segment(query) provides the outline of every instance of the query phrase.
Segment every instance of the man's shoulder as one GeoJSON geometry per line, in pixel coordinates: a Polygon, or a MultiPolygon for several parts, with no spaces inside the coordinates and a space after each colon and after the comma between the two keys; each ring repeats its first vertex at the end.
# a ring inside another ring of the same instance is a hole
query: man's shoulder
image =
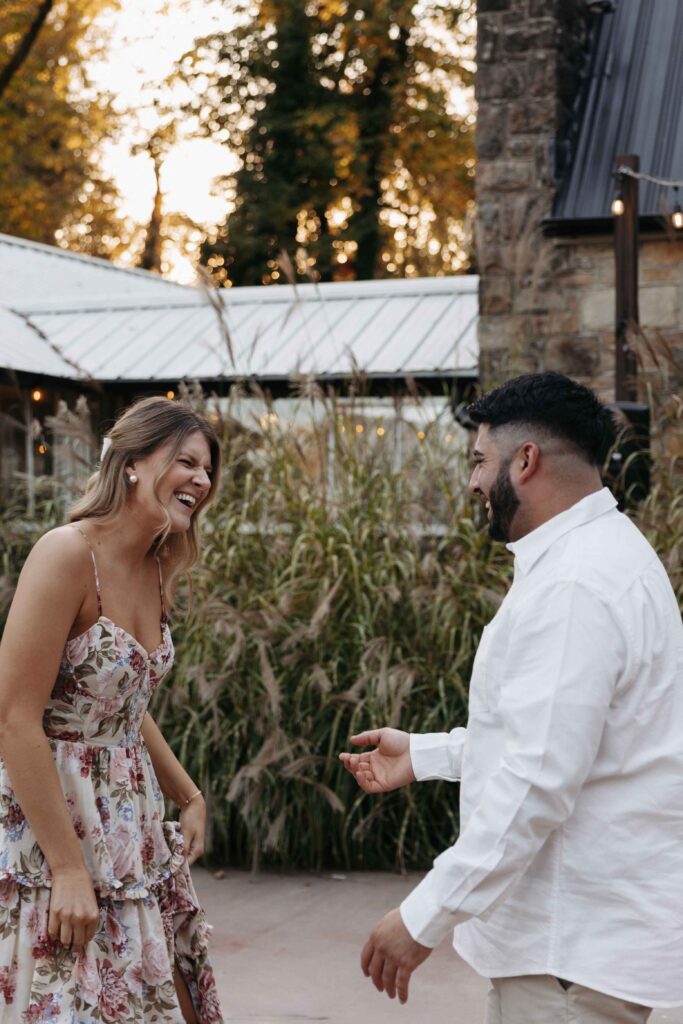
{"type": "Polygon", "coordinates": [[[664,568],[656,552],[648,540],[628,516],[614,509],[609,512],[571,531],[566,537],[566,541],[559,553],[555,570],[557,579],[573,579],[611,600],[618,600],[620,595],[625,595],[647,575],[654,575],[668,582],[664,568]]]}

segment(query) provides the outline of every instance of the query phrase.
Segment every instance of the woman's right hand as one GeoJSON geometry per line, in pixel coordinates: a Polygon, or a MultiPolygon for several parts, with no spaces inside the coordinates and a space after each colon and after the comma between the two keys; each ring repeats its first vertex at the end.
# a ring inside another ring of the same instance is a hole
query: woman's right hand
{"type": "Polygon", "coordinates": [[[359,786],[366,792],[375,794],[394,790],[415,781],[415,777],[410,756],[409,733],[396,729],[387,727],[376,730],[370,730],[351,737],[351,742],[358,747],[376,744],[376,748],[368,752],[357,754],[343,752],[339,756],[345,767],[355,778],[359,786]]]}
{"type": "Polygon", "coordinates": [[[99,909],[91,877],[84,867],[53,872],[48,925],[48,931],[50,938],[77,953],[83,952],[87,943],[92,939],[98,930],[99,918],[99,909]]]}

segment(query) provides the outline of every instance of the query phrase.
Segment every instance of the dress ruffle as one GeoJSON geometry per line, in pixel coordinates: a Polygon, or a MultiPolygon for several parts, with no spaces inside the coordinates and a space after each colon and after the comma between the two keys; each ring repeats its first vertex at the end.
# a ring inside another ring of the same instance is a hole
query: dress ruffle
{"type": "Polygon", "coordinates": [[[173,975],[176,965],[187,984],[200,1024],[221,1024],[222,1020],[213,974],[207,956],[208,928],[193,887],[186,864],[177,873],[156,884],[153,894],[133,901],[100,898],[100,928],[82,956],[76,955],[48,938],[49,889],[22,886],[10,879],[0,883],[0,1018],[4,1024],[31,1024],[36,1021],[60,1024],[183,1024],[184,1018],[177,999],[173,975]]]}
{"type": "MultiPolygon", "coordinates": [[[[139,739],[130,746],[96,746],[85,743],[51,739],[51,744],[60,781],[88,871],[99,896],[120,899],[145,899],[156,884],[179,870],[184,858],[182,839],[177,823],[164,820],[164,806],[148,753],[139,739]]],[[[52,883],[50,869],[14,796],[4,768],[0,763],[0,818],[11,841],[0,851],[0,879],[13,879],[23,886],[50,887],[52,883]]]]}

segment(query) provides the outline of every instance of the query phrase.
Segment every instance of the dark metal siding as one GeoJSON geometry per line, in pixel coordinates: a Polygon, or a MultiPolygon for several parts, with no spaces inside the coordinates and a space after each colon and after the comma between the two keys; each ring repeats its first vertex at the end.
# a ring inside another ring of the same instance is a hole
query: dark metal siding
{"type": "MultiPolygon", "coordinates": [[[[617,154],[639,154],[641,172],[669,179],[683,179],[683,0],[617,0],[615,12],[600,16],[593,42],[595,48],[591,72],[584,83],[580,106],[582,114],[575,150],[569,173],[558,189],[551,220],[560,228],[562,221],[608,220],[615,184],[612,175],[617,154]]],[[[641,180],[639,196],[641,217],[656,217],[672,206],[672,190],[641,180]]]]}

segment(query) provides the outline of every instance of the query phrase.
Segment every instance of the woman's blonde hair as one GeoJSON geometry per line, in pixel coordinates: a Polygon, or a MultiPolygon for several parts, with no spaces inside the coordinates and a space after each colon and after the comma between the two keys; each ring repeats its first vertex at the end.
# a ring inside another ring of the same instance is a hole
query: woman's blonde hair
{"type": "Polygon", "coordinates": [[[108,433],[109,442],[98,469],[90,478],[84,495],[71,506],[67,518],[68,522],[90,519],[106,522],[114,518],[124,509],[130,487],[125,470],[130,463],[148,456],[161,447],[170,443],[169,452],[154,481],[154,491],[157,496],[157,485],[172,464],[185,439],[198,430],[208,442],[212,469],[210,490],[206,498],[191,517],[190,527],[185,533],[170,534],[170,516],[159,500],[160,508],[165,518],[165,524],[155,541],[156,552],[164,559],[164,586],[166,602],[170,607],[174,581],[195,563],[199,554],[198,512],[210,503],[218,486],[221,452],[217,435],[207,420],[184,403],[161,397],[151,397],[140,400],[125,410],[108,433]]]}

